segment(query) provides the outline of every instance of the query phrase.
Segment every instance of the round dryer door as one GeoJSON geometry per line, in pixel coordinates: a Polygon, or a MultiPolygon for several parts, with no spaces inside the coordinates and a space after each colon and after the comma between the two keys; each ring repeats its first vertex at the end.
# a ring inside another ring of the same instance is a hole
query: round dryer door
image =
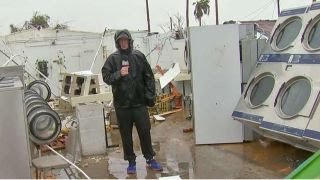
{"type": "Polygon", "coordinates": [[[273,75],[269,73],[264,73],[253,79],[252,80],[249,85],[245,94],[245,99],[250,108],[256,108],[262,105],[267,99],[270,95],[272,91],[275,84],[275,80],[273,75]]]}
{"type": "Polygon", "coordinates": [[[271,46],[274,51],[282,51],[292,47],[291,43],[292,44],[299,34],[302,27],[302,19],[299,17],[291,17],[282,23],[278,25],[274,33],[271,38],[271,46]]]}
{"type": "Polygon", "coordinates": [[[311,92],[311,85],[310,81],[306,78],[302,77],[297,77],[290,80],[282,86],[279,92],[275,102],[276,106],[276,111],[278,115],[282,118],[287,119],[291,118],[297,115],[304,107],[308,102],[311,92]]]}
{"type": "Polygon", "coordinates": [[[320,50],[320,39],[319,41],[320,35],[320,15],[319,15],[313,19],[309,22],[307,26],[304,35],[303,33],[302,43],[304,48],[309,51],[316,51],[320,50]]]}
{"type": "Polygon", "coordinates": [[[27,116],[29,126],[30,134],[30,138],[34,143],[39,144],[46,144],[51,142],[57,138],[60,132],[61,128],[61,122],[59,117],[57,113],[54,111],[48,108],[37,108],[35,109],[29,113],[28,118],[27,116]]]}

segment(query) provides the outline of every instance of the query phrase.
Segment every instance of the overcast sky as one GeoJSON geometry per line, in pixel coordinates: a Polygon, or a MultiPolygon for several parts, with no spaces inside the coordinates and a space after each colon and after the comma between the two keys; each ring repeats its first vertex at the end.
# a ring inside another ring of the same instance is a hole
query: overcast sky
{"type": "MultiPolygon", "coordinates": [[[[13,24],[17,26],[22,26],[25,20],[30,20],[34,12],[38,11],[42,14],[48,14],[51,18],[50,23],[53,25],[59,23],[65,23],[70,26],[70,29],[86,31],[103,32],[105,27],[112,29],[127,28],[131,30],[147,30],[145,0],[0,0],[0,35],[9,34],[9,25],[13,24]]],[[[277,15],[276,0],[218,0],[219,6],[219,19],[220,23],[230,20],[248,20],[271,19],[276,19],[277,15]]],[[[169,17],[179,13],[185,18],[186,0],[149,0],[149,4],[151,25],[151,31],[163,32],[159,26],[169,23],[169,17]]],[[[308,5],[312,4],[312,0],[280,0],[280,5],[281,9],[285,9],[308,5]]],[[[215,24],[214,0],[211,0],[210,5],[211,7],[209,16],[203,19],[203,24],[208,25],[215,24]]],[[[191,27],[198,24],[193,15],[194,6],[191,4],[197,0],[190,0],[190,13],[189,17],[191,27]]]]}

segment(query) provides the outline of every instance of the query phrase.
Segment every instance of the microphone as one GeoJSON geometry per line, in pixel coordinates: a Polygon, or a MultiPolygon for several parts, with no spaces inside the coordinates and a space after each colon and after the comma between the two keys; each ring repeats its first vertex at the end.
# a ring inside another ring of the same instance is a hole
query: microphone
{"type": "MultiPolygon", "coordinates": [[[[127,59],[123,59],[122,62],[122,68],[125,67],[126,67],[128,71],[129,67],[129,61],[127,59]]],[[[126,76],[129,74],[124,75],[124,77],[125,77],[126,79],[126,76]]]]}
{"type": "Polygon", "coordinates": [[[122,67],[125,67],[129,66],[129,61],[124,59],[122,61],[122,67]]]}

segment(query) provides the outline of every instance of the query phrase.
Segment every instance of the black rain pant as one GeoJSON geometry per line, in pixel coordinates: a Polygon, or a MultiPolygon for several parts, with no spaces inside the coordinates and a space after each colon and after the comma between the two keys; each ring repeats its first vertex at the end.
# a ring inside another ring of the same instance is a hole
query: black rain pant
{"type": "Polygon", "coordinates": [[[123,146],[124,160],[128,160],[130,162],[135,161],[136,157],[133,148],[133,142],[132,135],[133,125],[135,124],[138,134],[140,141],[140,146],[145,159],[148,160],[155,156],[155,152],[153,151],[150,132],[151,126],[148,111],[146,106],[140,106],[142,107],[128,108],[117,108],[115,109],[120,132],[123,146]]]}

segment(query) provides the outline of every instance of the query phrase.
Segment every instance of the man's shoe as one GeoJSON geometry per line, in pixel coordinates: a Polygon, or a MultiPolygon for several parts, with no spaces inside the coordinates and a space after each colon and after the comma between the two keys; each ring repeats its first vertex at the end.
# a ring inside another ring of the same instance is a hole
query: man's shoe
{"type": "Polygon", "coordinates": [[[160,171],[162,171],[163,170],[160,164],[161,163],[159,163],[154,159],[149,160],[147,162],[147,166],[153,170],[160,171]]]}
{"type": "Polygon", "coordinates": [[[136,162],[129,162],[129,165],[127,169],[127,174],[136,174],[136,162]]]}

